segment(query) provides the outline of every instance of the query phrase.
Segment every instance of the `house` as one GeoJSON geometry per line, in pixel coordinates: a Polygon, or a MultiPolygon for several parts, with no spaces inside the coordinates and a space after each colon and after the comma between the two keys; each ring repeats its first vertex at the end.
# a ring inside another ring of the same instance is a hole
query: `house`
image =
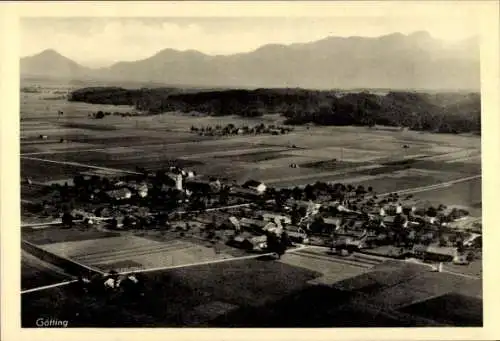
{"type": "Polygon", "coordinates": [[[211,192],[217,193],[221,191],[222,187],[222,185],[219,179],[214,178],[210,178],[208,182],[211,190],[211,192]]]}
{"type": "Polygon", "coordinates": [[[75,218],[73,219],[81,219],[88,224],[93,224],[94,221],[96,217],[95,214],[81,210],[75,209],[70,212],[71,216],[75,218]]]}
{"type": "Polygon", "coordinates": [[[267,246],[267,237],[265,236],[252,236],[250,239],[250,241],[253,246],[253,250],[261,251],[265,249],[267,246]]]}
{"type": "Polygon", "coordinates": [[[127,186],[130,189],[135,191],[135,192],[138,196],[143,198],[147,196],[148,192],[148,186],[145,184],[140,184],[132,183],[127,186]]]}
{"type": "Polygon", "coordinates": [[[285,229],[285,230],[288,235],[290,240],[295,242],[302,243],[306,242],[308,241],[308,237],[305,231],[301,228],[296,226],[288,225],[285,229]]]}
{"type": "Polygon", "coordinates": [[[460,253],[462,254],[457,254],[453,259],[453,263],[459,265],[468,265],[470,262],[467,254],[465,253],[460,253]]]}
{"type": "Polygon", "coordinates": [[[209,181],[201,179],[196,179],[198,180],[192,179],[190,179],[185,182],[185,188],[193,192],[197,192],[208,193],[212,192],[212,186],[211,186],[209,181]]]}
{"type": "Polygon", "coordinates": [[[261,220],[254,219],[248,218],[243,218],[241,219],[240,220],[240,225],[242,228],[251,229],[256,229],[262,231],[264,228],[268,223],[268,222],[261,220]]]}
{"type": "Polygon", "coordinates": [[[237,186],[234,186],[230,188],[230,192],[235,195],[246,198],[251,199],[255,199],[260,197],[261,195],[262,194],[250,189],[237,186]]]}
{"type": "Polygon", "coordinates": [[[344,227],[337,229],[334,233],[335,237],[337,238],[344,237],[348,237],[354,239],[360,239],[366,235],[367,231],[363,229],[363,230],[347,228],[348,227],[344,227]]]}
{"type": "Polygon", "coordinates": [[[267,222],[267,224],[261,229],[265,232],[270,232],[279,235],[282,233],[283,229],[282,227],[272,222],[267,222]]]}
{"type": "Polygon", "coordinates": [[[266,248],[266,244],[267,238],[266,236],[253,236],[251,233],[244,232],[236,236],[228,243],[233,246],[247,250],[253,250],[260,251],[266,248]]]}
{"type": "Polygon", "coordinates": [[[305,208],[308,215],[313,215],[317,214],[322,206],[321,204],[317,203],[315,203],[312,201],[296,200],[290,199],[286,202],[287,206],[293,207],[293,206],[297,205],[298,208],[305,208]]]}
{"type": "Polygon", "coordinates": [[[254,191],[259,194],[262,194],[266,191],[267,187],[264,183],[254,180],[249,180],[243,184],[242,187],[254,191]]]}
{"type": "Polygon", "coordinates": [[[230,216],[221,223],[220,226],[221,229],[225,229],[239,231],[241,230],[241,226],[239,220],[234,216],[230,216]]]}
{"type": "Polygon", "coordinates": [[[323,224],[327,230],[334,230],[340,227],[342,222],[342,219],[337,217],[326,217],[324,218],[323,219],[323,224]]]}
{"type": "Polygon", "coordinates": [[[126,182],[120,180],[118,181],[117,181],[113,183],[113,187],[118,188],[119,188],[123,187],[127,185],[126,182]]]}
{"type": "Polygon", "coordinates": [[[384,216],[381,222],[381,226],[386,227],[390,227],[394,226],[395,218],[395,216],[384,216]]]}
{"type": "Polygon", "coordinates": [[[115,190],[107,191],[106,194],[109,198],[116,200],[123,200],[130,199],[132,195],[132,193],[129,189],[125,188],[121,188],[115,190]]]}
{"type": "Polygon", "coordinates": [[[272,221],[274,222],[279,221],[282,223],[287,224],[291,224],[291,219],[290,217],[286,215],[282,215],[273,213],[267,213],[267,212],[262,214],[262,219],[265,221],[272,221]]]}
{"type": "Polygon", "coordinates": [[[482,244],[482,235],[480,234],[475,233],[471,233],[464,241],[463,245],[466,247],[469,247],[482,244]]]}
{"type": "Polygon", "coordinates": [[[457,249],[454,247],[442,247],[429,245],[429,246],[419,244],[414,246],[413,251],[414,256],[426,260],[449,262],[453,261],[458,255],[457,249]]]}

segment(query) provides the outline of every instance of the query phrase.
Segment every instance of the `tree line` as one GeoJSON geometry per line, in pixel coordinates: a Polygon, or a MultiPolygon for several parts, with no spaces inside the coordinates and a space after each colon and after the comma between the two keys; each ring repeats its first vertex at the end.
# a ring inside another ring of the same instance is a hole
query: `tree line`
{"type": "Polygon", "coordinates": [[[480,93],[440,93],[432,94],[412,92],[390,92],[384,95],[363,92],[342,94],[336,91],[321,91],[297,89],[222,90],[218,91],[184,92],[169,88],[144,89],[126,89],[114,87],[92,87],[73,91],[69,96],[69,100],[97,104],[130,105],[147,114],[155,114],[172,111],[187,112],[198,112],[216,116],[237,115],[245,117],[257,117],[267,114],[280,113],[286,117],[285,124],[298,125],[312,123],[320,125],[356,125],[365,126],[382,125],[408,128],[414,130],[448,133],[481,132],[481,108],[480,93]]]}

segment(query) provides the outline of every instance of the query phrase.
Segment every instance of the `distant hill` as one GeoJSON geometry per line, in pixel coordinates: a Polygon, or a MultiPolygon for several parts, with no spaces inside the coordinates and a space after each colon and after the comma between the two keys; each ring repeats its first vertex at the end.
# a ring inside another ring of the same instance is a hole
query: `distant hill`
{"type": "Polygon", "coordinates": [[[25,57],[21,59],[20,63],[21,75],[34,76],[42,76],[66,79],[75,79],[88,76],[91,77],[95,70],[83,66],[70,59],[63,56],[54,50],[50,49],[33,56],[25,57]]]}
{"type": "Polygon", "coordinates": [[[273,44],[263,46],[251,52],[228,55],[210,56],[194,50],[184,51],[165,49],[146,59],[130,62],[120,62],[105,68],[95,69],[86,68],[52,51],[47,51],[35,56],[23,58],[21,62],[21,74],[26,75],[41,74],[54,77],[84,78],[129,81],[147,81],[175,85],[190,85],[204,87],[298,87],[316,89],[341,89],[364,88],[450,90],[478,90],[480,85],[479,46],[477,39],[470,39],[454,44],[447,44],[432,37],[427,32],[416,32],[409,35],[397,33],[376,38],[358,37],[330,37],[310,43],[285,45],[273,44]]]}

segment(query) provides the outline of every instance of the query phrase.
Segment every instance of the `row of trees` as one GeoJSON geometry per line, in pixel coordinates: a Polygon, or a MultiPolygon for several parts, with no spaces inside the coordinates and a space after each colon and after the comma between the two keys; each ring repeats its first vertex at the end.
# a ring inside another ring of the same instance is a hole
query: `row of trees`
{"type": "Polygon", "coordinates": [[[113,115],[114,116],[128,117],[139,116],[139,114],[127,112],[108,112],[98,111],[89,115],[90,118],[91,117],[95,119],[102,119],[107,116],[113,115]]]}
{"type": "Polygon", "coordinates": [[[269,89],[210,91],[186,93],[180,93],[170,89],[139,89],[133,90],[110,87],[100,88],[85,88],[74,91],[69,95],[69,100],[98,104],[133,105],[138,110],[154,114],[171,111],[190,112],[199,112],[217,116],[236,115],[247,117],[255,117],[270,113],[280,113],[287,117],[286,123],[299,125],[309,123],[324,125],[360,125],[364,126],[383,125],[402,127],[419,130],[448,133],[481,132],[481,107],[480,94],[428,94],[408,92],[390,92],[385,95],[376,95],[365,92],[340,95],[333,91],[317,91],[297,89],[269,89]]]}

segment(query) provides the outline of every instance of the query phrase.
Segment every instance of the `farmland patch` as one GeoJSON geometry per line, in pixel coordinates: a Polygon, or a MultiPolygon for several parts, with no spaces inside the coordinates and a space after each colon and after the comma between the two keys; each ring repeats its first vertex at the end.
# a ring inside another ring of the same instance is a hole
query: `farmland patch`
{"type": "Polygon", "coordinates": [[[278,151],[265,151],[261,152],[256,152],[233,155],[215,156],[213,158],[220,158],[233,160],[239,162],[259,162],[277,159],[289,156],[287,154],[283,154],[278,151]]]}
{"type": "Polygon", "coordinates": [[[138,268],[145,269],[162,267],[176,266],[219,259],[233,258],[228,254],[217,252],[212,248],[206,247],[183,240],[174,240],[162,242],[135,236],[126,235],[124,236],[94,240],[88,240],[65,242],[48,245],[44,247],[50,252],[70,258],[80,263],[86,264],[93,267],[98,267],[104,270],[109,270],[119,263],[121,271],[134,271],[138,268]],[[129,265],[131,268],[124,268],[129,265]]]}
{"type": "Polygon", "coordinates": [[[300,164],[301,167],[311,168],[323,170],[334,170],[360,166],[365,165],[368,163],[358,162],[350,162],[333,159],[329,159],[331,160],[325,160],[312,162],[308,162],[300,164]]]}
{"type": "Polygon", "coordinates": [[[319,149],[294,150],[289,152],[290,154],[300,156],[307,156],[314,157],[320,159],[328,160],[334,158],[344,161],[351,162],[367,162],[372,161],[378,159],[387,155],[387,153],[382,151],[375,151],[373,150],[369,151],[365,149],[359,149],[339,147],[327,147],[319,149]]]}
{"type": "MultiPolygon", "coordinates": [[[[119,148],[118,153],[113,153],[113,150],[97,151],[88,151],[84,153],[52,154],[44,155],[44,158],[57,161],[66,161],[92,165],[102,167],[107,167],[135,171],[137,167],[143,167],[149,170],[154,170],[170,166],[189,167],[204,164],[200,161],[194,160],[172,159],[170,155],[159,152],[149,153],[145,154],[138,149],[119,148]]],[[[76,175],[75,171],[72,176],[76,175]]]]}
{"type": "Polygon", "coordinates": [[[275,158],[258,163],[257,167],[261,169],[284,167],[289,168],[293,164],[299,165],[303,163],[311,162],[311,160],[318,160],[316,158],[305,156],[289,155],[283,154],[283,157],[279,158],[275,158]]]}
{"type": "MultiPolygon", "coordinates": [[[[433,204],[445,203],[448,205],[454,205],[467,206],[472,216],[481,216],[482,214],[481,206],[482,198],[482,182],[480,178],[468,181],[454,184],[450,186],[420,193],[415,194],[415,196],[423,200],[427,200],[433,204]]],[[[374,184],[374,189],[376,188],[374,184]]]]}
{"type": "Polygon", "coordinates": [[[23,250],[21,252],[21,288],[24,290],[42,286],[49,285],[67,280],[72,277],[62,271],[62,270],[44,262],[23,250]]]}
{"type": "Polygon", "coordinates": [[[35,160],[25,159],[21,159],[21,177],[24,178],[28,177],[36,181],[45,182],[53,180],[64,179],[71,177],[79,173],[89,170],[89,168],[84,166],[79,166],[64,164],[57,164],[35,160]]]}
{"type": "Polygon", "coordinates": [[[95,230],[67,229],[59,227],[46,227],[48,228],[41,229],[23,230],[22,234],[22,238],[36,245],[45,245],[64,242],[81,241],[90,240],[94,243],[96,239],[115,237],[120,234],[113,232],[103,232],[95,230]]]}
{"type": "Polygon", "coordinates": [[[479,327],[483,325],[482,316],[482,300],[475,298],[453,293],[449,293],[429,300],[411,305],[400,310],[405,312],[414,314],[456,326],[474,326],[479,327]]]}

